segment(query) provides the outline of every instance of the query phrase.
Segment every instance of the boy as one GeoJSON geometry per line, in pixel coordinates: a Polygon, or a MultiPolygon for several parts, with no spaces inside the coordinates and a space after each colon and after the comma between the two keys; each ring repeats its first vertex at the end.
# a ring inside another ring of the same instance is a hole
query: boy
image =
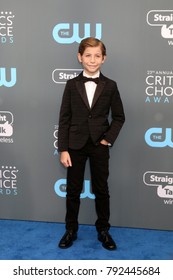
{"type": "Polygon", "coordinates": [[[100,71],[102,65],[105,61],[106,57],[106,49],[104,43],[95,38],[90,37],[82,40],[79,46],[78,53],[78,60],[83,66],[83,72],[76,77],[68,81],[65,88],[60,111],[58,139],[58,147],[60,154],[60,161],[67,169],[67,185],[66,208],[67,209],[65,221],[66,221],[66,231],[59,243],[61,249],[70,247],[77,238],[78,224],[78,215],[80,203],[80,195],[83,187],[84,173],[86,160],[89,159],[91,174],[92,191],[95,195],[95,203],[97,218],[95,225],[98,233],[98,240],[102,243],[103,247],[109,250],[116,250],[116,244],[109,233],[110,226],[109,221],[110,212],[109,201],[108,179],[109,171],[109,146],[112,146],[118,135],[122,127],[125,120],[124,112],[122,103],[116,83],[103,75],[100,71]],[[108,121],[109,111],[111,111],[111,122],[108,121]]]}

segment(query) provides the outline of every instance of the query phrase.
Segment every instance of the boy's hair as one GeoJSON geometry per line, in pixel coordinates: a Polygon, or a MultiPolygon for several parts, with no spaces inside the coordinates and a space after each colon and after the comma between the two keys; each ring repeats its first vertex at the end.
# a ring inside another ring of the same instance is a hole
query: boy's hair
{"type": "Polygon", "coordinates": [[[82,56],[84,52],[87,47],[95,47],[100,46],[102,51],[102,55],[105,56],[106,54],[106,48],[103,42],[96,38],[92,37],[89,37],[84,39],[80,42],[79,46],[78,51],[82,56]]]}

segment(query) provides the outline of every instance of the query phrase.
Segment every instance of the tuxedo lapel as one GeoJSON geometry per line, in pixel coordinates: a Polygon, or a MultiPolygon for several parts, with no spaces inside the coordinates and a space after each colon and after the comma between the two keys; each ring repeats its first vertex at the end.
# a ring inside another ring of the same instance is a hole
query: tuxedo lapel
{"type": "Polygon", "coordinates": [[[96,89],[93,100],[91,107],[91,110],[93,108],[98,99],[102,92],[105,85],[105,81],[100,80],[96,88],[96,89]]]}
{"type": "Polygon", "coordinates": [[[76,84],[77,89],[83,100],[88,109],[90,109],[90,108],[86,92],[85,87],[83,81],[79,80],[78,81],[77,79],[76,84]]]}

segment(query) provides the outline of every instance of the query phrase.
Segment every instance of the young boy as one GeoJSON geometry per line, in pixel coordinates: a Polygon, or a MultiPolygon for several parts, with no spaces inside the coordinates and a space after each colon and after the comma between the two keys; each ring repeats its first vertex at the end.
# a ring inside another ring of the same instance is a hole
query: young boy
{"type": "Polygon", "coordinates": [[[90,165],[92,191],[95,195],[95,203],[97,218],[95,225],[98,233],[98,240],[102,243],[103,247],[109,250],[116,250],[116,244],[109,233],[110,224],[109,223],[110,212],[108,183],[109,167],[109,146],[113,145],[123,125],[125,118],[123,107],[119,92],[116,83],[103,75],[100,71],[102,65],[105,61],[106,57],[106,49],[104,43],[95,38],[90,37],[82,40],[79,46],[78,53],[78,60],[83,66],[83,72],[76,77],[67,81],[62,101],[59,120],[58,147],[60,154],[60,161],[67,169],[67,177],[66,216],[66,231],[59,243],[61,249],[70,247],[77,238],[78,224],[78,215],[80,203],[80,196],[83,186],[85,165],[88,158],[90,165]],[[111,110],[111,121],[109,122],[108,117],[111,110]]]}

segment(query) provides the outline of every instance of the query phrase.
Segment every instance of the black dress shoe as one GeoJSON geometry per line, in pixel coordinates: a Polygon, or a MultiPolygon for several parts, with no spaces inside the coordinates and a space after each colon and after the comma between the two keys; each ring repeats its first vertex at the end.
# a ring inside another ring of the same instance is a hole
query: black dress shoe
{"type": "Polygon", "coordinates": [[[102,245],[105,249],[110,250],[115,250],[117,248],[116,244],[112,238],[108,231],[102,231],[98,233],[98,239],[101,243],[102,241],[102,245]]]}
{"type": "Polygon", "coordinates": [[[77,239],[77,233],[72,230],[67,230],[62,238],[59,243],[59,247],[62,249],[65,249],[70,247],[71,245],[72,247],[73,241],[77,239]]]}

